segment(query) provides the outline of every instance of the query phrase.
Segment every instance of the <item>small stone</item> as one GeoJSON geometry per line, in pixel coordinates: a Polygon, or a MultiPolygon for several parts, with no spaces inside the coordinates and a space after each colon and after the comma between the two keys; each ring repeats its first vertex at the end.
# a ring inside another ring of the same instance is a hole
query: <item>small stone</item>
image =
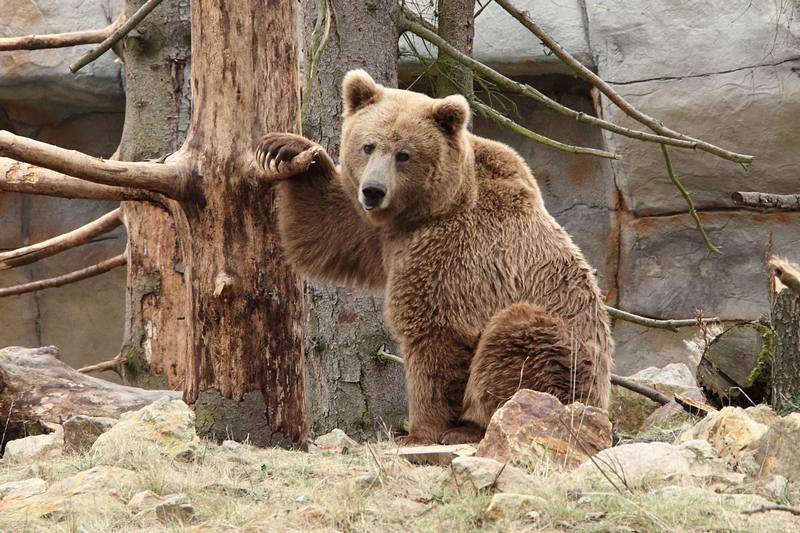
{"type": "Polygon", "coordinates": [[[309,496],[304,494],[299,496],[295,499],[296,502],[301,503],[308,503],[312,501],[312,498],[309,496]]]}
{"type": "Polygon", "coordinates": [[[788,496],[789,482],[787,478],[781,475],[775,475],[767,480],[763,487],[763,492],[767,497],[776,502],[781,502],[786,500],[788,496]]]}
{"type": "Polygon", "coordinates": [[[230,440],[224,440],[220,445],[221,448],[232,451],[237,451],[241,450],[244,446],[243,444],[236,441],[230,440]]]}
{"type": "Polygon", "coordinates": [[[10,441],[6,445],[3,462],[12,463],[51,459],[61,454],[64,444],[63,430],[58,425],[56,430],[49,434],[30,436],[10,441]]]}
{"type": "Polygon", "coordinates": [[[502,492],[513,492],[531,488],[534,483],[533,479],[518,468],[489,458],[479,457],[456,457],[451,464],[451,470],[446,473],[445,477],[451,479],[460,487],[472,487],[479,491],[486,489],[502,492]]]}
{"type": "Polygon", "coordinates": [[[155,505],[153,509],[156,517],[161,521],[165,523],[177,522],[182,523],[190,521],[194,515],[194,509],[188,498],[185,494],[174,494],[165,496],[161,502],[155,505]]]}
{"type": "Polygon", "coordinates": [[[542,511],[547,509],[548,505],[547,501],[540,497],[531,495],[508,493],[493,494],[490,504],[487,509],[487,513],[489,517],[495,520],[510,519],[518,519],[523,517],[536,518],[542,511]]]}
{"type": "Polygon", "coordinates": [[[387,452],[401,458],[405,459],[414,464],[423,465],[433,465],[446,466],[456,457],[460,457],[475,456],[477,449],[469,444],[459,444],[457,445],[411,446],[398,448],[387,452]]]}
{"type": "Polygon", "coordinates": [[[520,390],[495,412],[479,445],[477,455],[481,457],[490,457],[502,462],[511,462],[523,464],[537,464],[546,459],[568,467],[577,466],[590,456],[611,445],[611,426],[606,411],[576,402],[565,407],[551,394],[528,390],[520,390]]]}
{"type": "Polygon", "coordinates": [[[162,497],[150,490],[146,490],[136,494],[128,501],[127,505],[130,510],[135,513],[139,513],[153,508],[158,504],[164,501],[162,497]]]}
{"type": "Polygon", "coordinates": [[[358,443],[352,439],[343,431],[339,429],[334,429],[330,432],[320,436],[314,440],[314,444],[319,450],[323,451],[339,453],[346,453],[346,450],[355,449],[361,447],[358,443]]]}
{"type": "Polygon", "coordinates": [[[364,489],[369,488],[379,483],[379,476],[374,472],[358,475],[353,481],[353,484],[358,487],[364,489]]]}
{"type": "Polygon", "coordinates": [[[37,478],[33,478],[25,480],[0,484],[0,500],[7,499],[23,499],[43,493],[47,489],[47,484],[44,480],[37,478]]]}
{"type": "Polygon", "coordinates": [[[104,417],[93,417],[82,415],[74,415],[67,419],[63,424],[64,432],[64,444],[65,450],[72,452],[83,452],[88,451],[99,436],[107,431],[117,423],[117,419],[104,417]]]}

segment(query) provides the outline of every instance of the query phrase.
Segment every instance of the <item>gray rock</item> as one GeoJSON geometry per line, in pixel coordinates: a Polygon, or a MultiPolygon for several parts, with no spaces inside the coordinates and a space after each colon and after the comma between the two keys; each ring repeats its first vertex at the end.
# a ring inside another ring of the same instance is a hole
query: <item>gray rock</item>
{"type": "Polygon", "coordinates": [[[351,450],[360,447],[358,443],[349,437],[346,433],[339,429],[334,429],[328,433],[318,437],[314,440],[314,444],[319,450],[340,453],[344,452],[344,450],[351,450]]]}
{"type": "Polygon", "coordinates": [[[767,480],[762,489],[765,495],[773,501],[781,502],[787,499],[789,495],[789,482],[787,478],[781,475],[773,475],[767,480]]]}
{"type": "MultiPolygon", "coordinates": [[[[769,310],[762,258],[771,234],[774,249],[796,261],[800,239],[800,213],[780,213],[768,214],[737,212],[703,213],[702,219],[712,241],[723,250],[723,255],[714,255],[706,249],[689,215],[640,218],[623,225],[619,275],[620,307],[633,313],[659,317],[691,318],[698,308],[707,316],[718,316],[724,319],[755,319],[769,310]]],[[[683,344],[680,337],[676,336],[675,345],[683,344]]]]}
{"type": "Polygon", "coordinates": [[[79,452],[88,451],[99,436],[109,430],[117,421],[118,419],[102,417],[93,417],[82,415],[75,415],[66,420],[63,425],[64,431],[64,445],[66,450],[79,452]]]}
{"type": "Polygon", "coordinates": [[[37,478],[33,478],[25,480],[0,484],[0,500],[21,499],[28,498],[43,493],[47,488],[47,484],[44,480],[37,478]]]}
{"type": "MultiPolygon", "coordinates": [[[[115,55],[110,51],[75,75],[68,71],[69,65],[91,49],[93,44],[48,50],[3,52],[3,61],[0,65],[0,100],[17,100],[22,95],[31,100],[46,100],[101,109],[117,108],[124,99],[120,75],[120,67],[115,61],[115,55]]],[[[105,0],[89,3],[79,0],[62,0],[37,3],[33,9],[30,2],[22,0],[11,0],[3,3],[3,25],[0,29],[1,37],[64,32],[103,28],[115,19],[121,10],[121,0],[105,0]]]]}
{"type": "Polygon", "coordinates": [[[761,476],[781,475],[794,482],[800,481],[800,456],[797,452],[797,446],[800,441],[800,413],[792,413],[773,422],[758,442],[753,445],[755,452],[755,463],[760,467],[757,472],[761,476]]]}
{"type": "Polygon", "coordinates": [[[64,446],[64,436],[63,431],[59,425],[56,430],[49,434],[30,436],[10,441],[6,445],[3,460],[4,463],[18,463],[32,461],[48,460],[60,455],[64,446]]]}
{"type": "Polygon", "coordinates": [[[445,477],[456,483],[461,487],[472,487],[478,491],[487,489],[496,490],[500,492],[511,492],[529,490],[534,484],[534,480],[520,469],[489,458],[479,457],[455,457],[451,463],[452,469],[446,473],[445,477]]]}
{"type": "Polygon", "coordinates": [[[135,494],[129,501],[127,505],[131,512],[135,513],[139,519],[151,517],[155,518],[165,523],[171,523],[175,522],[182,523],[190,521],[194,515],[194,509],[188,498],[185,494],[173,494],[165,496],[160,496],[149,490],[135,494]]]}
{"type": "Polygon", "coordinates": [[[713,0],[699,3],[692,0],[675,0],[668,2],[632,2],[628,0],[590,0],[585,3],[589,24],[589,36],[601,75],[612,82],[626,82],[657,78],[696,76],[739,69],[756,65],[774,64],[796,56],[800,43],[800,20],[796,3],[753,2],[749,0],[713,0]]]}
{"type": "Polygon", "coordinates": [[[540,513],[547,510],[549,506],[548,502],[542,498],[538,496],[523,494],[503,493],[493,494],[489,507],[487,509],[487,513],[493,520],[514,519],[519,519],[520,517],[535,518],[540,513]]]}

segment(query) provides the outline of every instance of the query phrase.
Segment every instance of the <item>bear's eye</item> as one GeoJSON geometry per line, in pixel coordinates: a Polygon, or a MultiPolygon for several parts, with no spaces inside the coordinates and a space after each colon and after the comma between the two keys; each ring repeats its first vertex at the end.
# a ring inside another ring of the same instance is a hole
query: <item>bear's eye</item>
{"type": "Polygon", "coordinates": [[[370,154],[374,151],[375,147],[375,144],[369,143],[370,144],[366,144],[363,146],[363,150],[366,154],[370,154]]]}
{"type": "Polygon", "coordinates": [[[396,153],[395,158],[397,162],[405,162],[409,160],[410,156],[407,152],[402,151],[396,153]]]}

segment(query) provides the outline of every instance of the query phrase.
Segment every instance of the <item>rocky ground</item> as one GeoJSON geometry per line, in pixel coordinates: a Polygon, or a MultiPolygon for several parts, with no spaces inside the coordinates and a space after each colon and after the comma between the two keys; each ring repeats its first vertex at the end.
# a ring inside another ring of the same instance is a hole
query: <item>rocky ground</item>
{"type": "MultiPolygon", "coordinates": [[[[546,394],[522,390],[496,414],[484,440],[476,446],[399,449],[389,441],[358,444],[338,430],[317,438],[309,452],[263,449],[228,441],[217,444],[197,438],[193,412],[181,401],[166,397],[140,410],[125,414],[118,420],[75,416],[49,434],[10,441],[0,464],[0,531],[278,531],[527,531],[550,530],[609,531],[788,531],[800,529],[800,517],[784,510],[769,510],[771,506],[800,504],[800,463],[795,448],[800,439],[800,414],[777,415],[765,406],[721,409],[702,419],[642,401],[641,397],[617,389],[611,411],[616,427],[625,426],[627,433],[613,432],[605,411],[576,404],[565,407],[546,394]]],[[[645,371],[634,378],[662,390],[686,394],[693,388],[691,374],[674,365],[645,371]]]]}

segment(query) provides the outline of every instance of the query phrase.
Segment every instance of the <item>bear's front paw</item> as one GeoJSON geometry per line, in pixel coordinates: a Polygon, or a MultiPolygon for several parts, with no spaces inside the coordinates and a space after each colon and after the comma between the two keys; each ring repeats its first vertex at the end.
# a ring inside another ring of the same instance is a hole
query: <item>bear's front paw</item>
{"type": "Polygon", "coordinates": [[[395,445],[403,447],[404,446],[408,446],[425,445],[436,444],[435,439],[429,437],[424,435],[411,433],[411,434],[394,438],[395,445]]]}
{"type": "Polygon", "coordinates": [[[277,181],[287,179],[308,172],[314,164],[319,165],[320,161],[320,156],[324,151],[322,147],[302,136],[288,133],[270,133],[263,138],[256,149],[256,160],[259,166],[270,181],[277,181]]]}
{"type": "Polygon", "coordinates": [[[484,432],[480,427],[469,424],[452,428],[444,432],[440,439],[440,443],[444,445],[449,445],[475,443],[479,442],[483,438],[484,432]]]}

